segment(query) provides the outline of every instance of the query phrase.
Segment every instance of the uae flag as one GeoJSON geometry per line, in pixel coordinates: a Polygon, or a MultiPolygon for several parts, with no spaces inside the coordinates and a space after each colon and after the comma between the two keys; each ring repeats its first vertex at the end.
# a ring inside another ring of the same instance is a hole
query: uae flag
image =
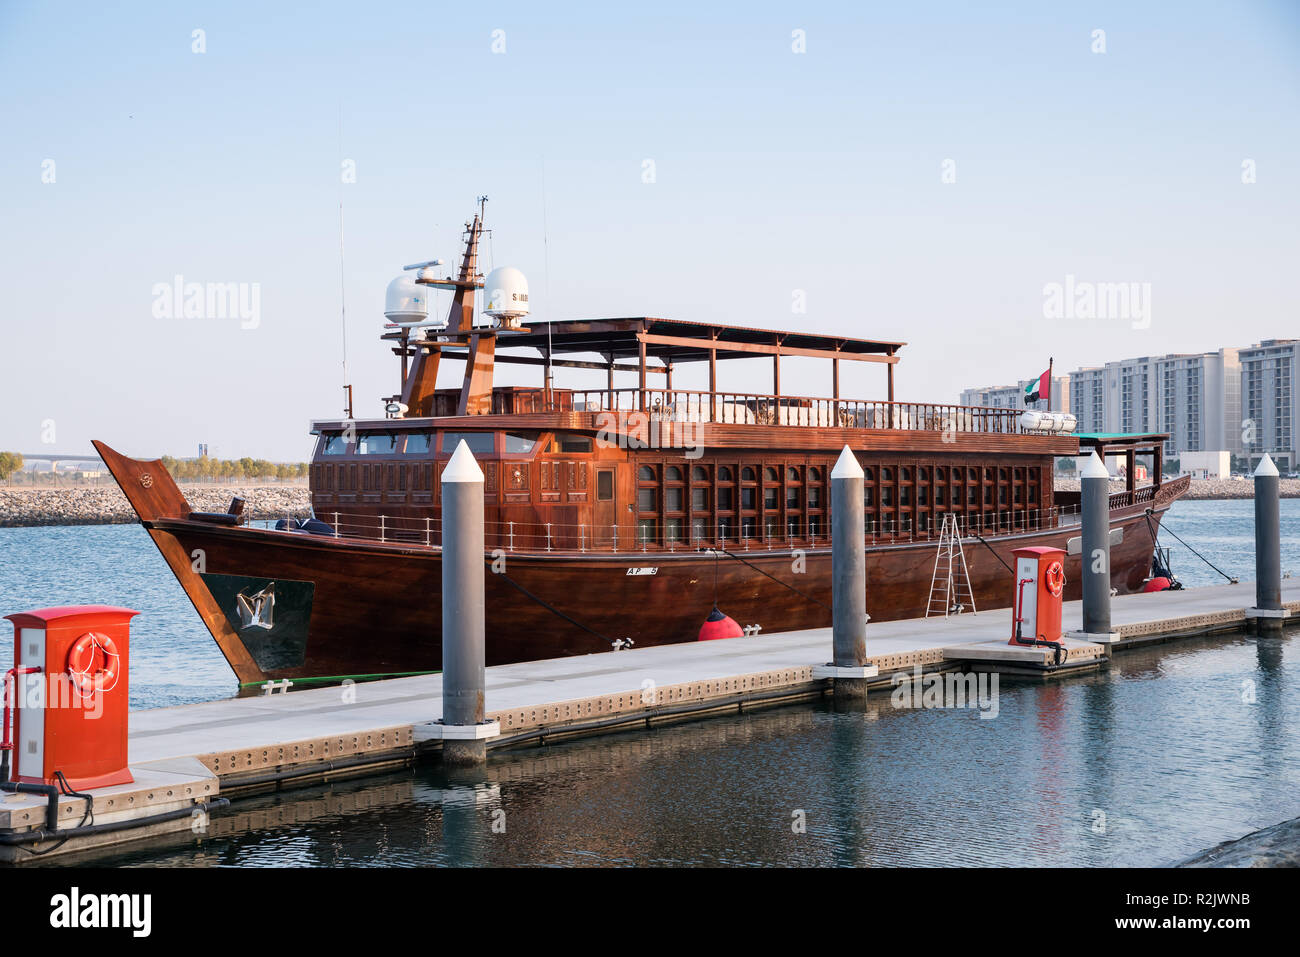
{"type": "Polygon", "coordinates": [[[1049,395],[1050,383],[1050,368],[1043,372],[1039,377],[1031,381],[1025,388],[1024,399],[1025,406],[1049,395]]]}

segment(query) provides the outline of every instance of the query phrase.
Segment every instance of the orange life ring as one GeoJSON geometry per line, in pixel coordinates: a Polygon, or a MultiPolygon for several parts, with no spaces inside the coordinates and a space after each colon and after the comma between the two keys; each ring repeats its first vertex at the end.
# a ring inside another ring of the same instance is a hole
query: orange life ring
{"type": "Polygon", "coordinates": [[[114,641],[104,633],[86,632],[69,649],[66,665],[70,677],[75,686],[82,694],[111,690],[116,685],[120,670],[120,657],[114,641]],[[91,670],[95,664],[97,651],[102,654],[102,663],[96,671],[91,670]]]}
{"type": "Polygon", "coordinates": [[[1045,574],[1045,584],[1051,594],[1056,597],[1061,596],[1065,582],[1062,562],[1054,561],[1047,568],[1045,574]]]}

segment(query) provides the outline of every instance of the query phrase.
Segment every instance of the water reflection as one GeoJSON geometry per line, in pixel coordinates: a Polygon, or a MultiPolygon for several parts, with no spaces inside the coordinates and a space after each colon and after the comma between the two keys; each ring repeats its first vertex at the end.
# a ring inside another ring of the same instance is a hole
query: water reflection
{"type": "Polygon", "coordinates": [[[885,691],[853,710],[806,704],[602,738],[496,753],[485,769],[447,771],[433,764],[400,774],[246,800],[213,821],[209,833],[144,846],[106,863],[215,865],[836,865],[1138,865],[1171,863],[1221,841],[1299,815],[1300,666],[1290,654],[1294,633],[1280,639],[1214,638],[1161,646],[1120,656],[1110,669],[1051,684],[1002,680],[998,718],[981,720],[978,710],[896,709],[885,691]],[[1242,694],[1243,681],[1254,682],[1254,703],[1242,694]],[[800,811],[807,828],[792,827],[800,811]]]}

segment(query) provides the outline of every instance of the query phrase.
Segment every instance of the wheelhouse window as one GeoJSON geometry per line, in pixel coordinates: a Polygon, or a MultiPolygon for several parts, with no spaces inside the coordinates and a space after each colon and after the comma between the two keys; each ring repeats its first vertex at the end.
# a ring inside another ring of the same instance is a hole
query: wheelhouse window
{"type": "Polygon", "coordinates": [[[492,454],[495,450],[495,433],[489,432],[454,432],[448,431],[442,433],[440,451],[445,454],[449,454],[455,451],[461,440],[465,441],[471,453],[478,454],[492,454]]]}
{"type": "Polygon", "coordinates": [[[419,433],[406,433],[404,450],[405,454],[425,454],[429,452],[431,447],[431,434],[426,432],[419,433]]]}
{"type": "Polygon", "coordinates": [[[358,455],[395,454],[397,446],[397,434],[384,432],[385,433],[359,433],[356,449],[358,455]]]}
{"type": "Polygon", "coordinates": [[[345,436],[341,434],[328,434],[323,436],[321,451],[321,455],[341,455],[346,453],[347,449],[347,442],[345,436]]]}
{"type": "Polygon", "coordinates": [[[593,440],[591,436],[572,433],[558,433],[557,438],[560,453],[589,453],[593,451],[593,440]]]}
{"type": "Polygon", "coordinates": [[[539,440],[539,432],[505,432],[504,437],[504,454],[529,454],[533,452],[539,440]]]}

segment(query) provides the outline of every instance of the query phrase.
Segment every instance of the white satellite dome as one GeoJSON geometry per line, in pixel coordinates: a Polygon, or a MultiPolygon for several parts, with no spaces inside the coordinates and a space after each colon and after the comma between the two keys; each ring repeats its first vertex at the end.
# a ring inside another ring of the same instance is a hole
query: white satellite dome
{"type": "Polygon", "coordinates": [[[404,273],[391,281],[387,286],[384,315],[390,321],[396,323],[414,323],[427,321],[429,313],[429,289],[416,283],[415,277],[408,273],[404,273]]]}
{"type": "Polygon", "coordinates": [[[483,308],[483,314],[502,320],[504,324],[510,325],[528,314],[529,310],[528,288],[526,279],[521,271],[513,267],[506,266],[494,269],[486,278],[484,284],[485,302],[483,308]]]}

